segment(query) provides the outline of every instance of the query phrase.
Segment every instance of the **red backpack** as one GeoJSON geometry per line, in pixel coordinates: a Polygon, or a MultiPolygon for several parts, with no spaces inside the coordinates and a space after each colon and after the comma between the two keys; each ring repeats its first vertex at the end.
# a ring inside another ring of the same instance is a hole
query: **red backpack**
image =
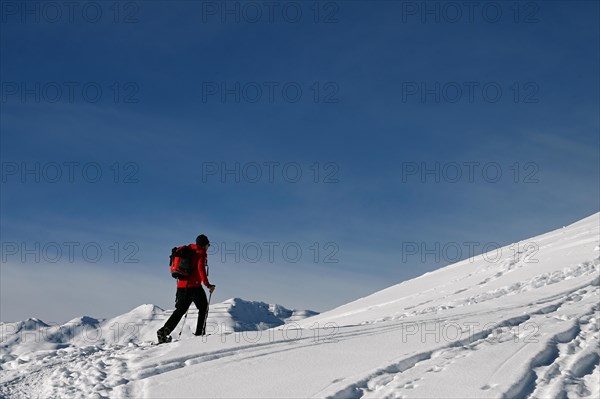
{"type": "Polygon", "coordinates": [[[172,253],[170,257],[170,271],[173,278],[183,280],[187,279],[191,271],[192,263],[192,259],[196,251],[188,245],[189,246],[175,247],[172,249],[172,253]]]}

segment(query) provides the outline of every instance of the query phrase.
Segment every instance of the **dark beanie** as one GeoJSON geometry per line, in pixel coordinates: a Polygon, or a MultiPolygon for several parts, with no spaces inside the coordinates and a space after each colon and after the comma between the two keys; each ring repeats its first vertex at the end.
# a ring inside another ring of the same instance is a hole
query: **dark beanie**
{"type": "Polygon", "coordinates": [[[196,245],[200,247],[202,247],[210,243],[206,235],[202,234],[196,238],[196,245]]]}

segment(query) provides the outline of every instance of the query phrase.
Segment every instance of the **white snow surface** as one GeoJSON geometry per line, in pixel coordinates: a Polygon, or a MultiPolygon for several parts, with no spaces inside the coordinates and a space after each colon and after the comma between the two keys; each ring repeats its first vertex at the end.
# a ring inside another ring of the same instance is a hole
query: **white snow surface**
{"type": "Polygon", "coordinates": [[[180,341],[156,346],[150,343],[166,315],[160,308],[145,304],[115,319],[100,321],[86,316],[69,322],[72,327],[47,326],[38,319],[3,324],[0,397],[15,398],[89,398],[112,397],[303,398],[314,397],[343,398],[600,398],[600,213],[568,226],[431,272],[318,315],[255,302],[232,299],[211,307],[208,330],[215,334],[203,338],[191,336],[190,328],[195,325],[195,315],[189,316],[180,341]],[[51,332],[41,339],[39,331],[51,332]]]}

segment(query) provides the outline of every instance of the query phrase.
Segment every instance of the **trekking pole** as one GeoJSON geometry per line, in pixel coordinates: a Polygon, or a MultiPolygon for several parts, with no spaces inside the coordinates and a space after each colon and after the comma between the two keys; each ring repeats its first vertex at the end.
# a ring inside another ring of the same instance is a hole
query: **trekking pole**
{"type": "Polygon", "coordinates": [[[205,335],[206,334],[205,330],[206,326],[209,309],[209,307],[212,295],[212,292],[210,292],[209,295],[207,306],[204,319],[203,327],[202,331],[205,335]]]}
{"type": "Polygon", "coordinates": [[[188,307],[188,311],[186,311],[182,325],[182,327],[180,331],[178,336],[178,340],[180,339],[182,332],[184,328],[188,313],[189,309],[188,307]]]}

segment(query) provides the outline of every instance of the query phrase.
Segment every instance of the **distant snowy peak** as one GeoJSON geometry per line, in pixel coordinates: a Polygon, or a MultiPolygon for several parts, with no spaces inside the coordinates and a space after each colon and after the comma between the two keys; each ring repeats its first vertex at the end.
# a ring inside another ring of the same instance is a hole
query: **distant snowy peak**
{"type": "Polygon", "coordinates": [[[217,305],[211,305],[212,314],[208,317],[212,321],[219,321],[219,317],[223,315],[229,315],[234,324],[229,326],[232,331],[262,330],[297,321],[318,314],[318,312],[307,310],[291,310],[280,305],[276,304],[268,304],[264,302],[250,301],[244,300],[240,298],[231,298],[217,305]]]}
{"type": "Polygon", "coordinates": [[[78,326],[96,326],[102,321],[88,316],[82,316],[73,319],[64,324],[63,326],[75,325],[78,326]]]}
{"type": "MultiPolygon", "coordinates": [[[[164,309],[152,304],[143,304],[125,313],[110,319],[98,319],[88,316],[77,317],[61,325],[54,323],[50,325],[36,318],[30,318],[24,321],[9,323],[0,323],[0,346],[2,353],[0,364],[13,359],[21,354],[41,350],[53,350],[70,346],[78,347],[126,344],[130,342],[149,341],[156,339],[156,330],[162,326],[173,311],[164,309]]],[[[241,331],[254,331],[267,329],[303,319],[319,313],[308,310],[291,310],[280,305],[256,301],[250,301],[239,298],[232,298],[220,303],[211,304],[207,324],[207,331],[214,333],[229,333],[241,331]]],[[[192,305],[185,323],[180,323],[174,335],[182,331],[182,337],[190,336],[198,320],[198,311],[192,305]]]]}
{"type": "Polygon", "coordinates": [[[113,323],[117,322],[124,323],[133,321],[137,321],[141,322],[154,320],[157,318],[159,318],[165,314],[165,310],[153,304],[143,304],[133,309],[128,312],[108,320],[113,323]]]}
{"type": "Polygon", "coordinates": [[[23,321],[6,323],[0,323],[0,328],[5,329],[16,332],[21,331],[30,331],[35,330],[39,328],[44,328],[49,326],[42,321],[36,318],[29,318],[23,321]]]}

